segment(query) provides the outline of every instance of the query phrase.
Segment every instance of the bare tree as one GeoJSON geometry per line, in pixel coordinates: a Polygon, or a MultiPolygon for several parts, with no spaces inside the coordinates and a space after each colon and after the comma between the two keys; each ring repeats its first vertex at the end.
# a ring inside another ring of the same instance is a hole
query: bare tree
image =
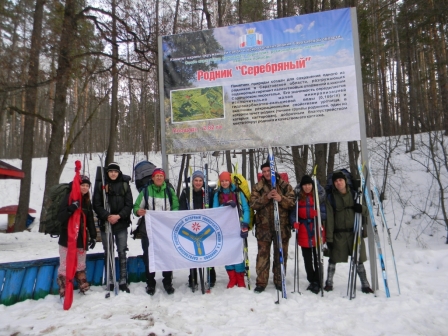
{"type": "MultiPolygon", "coordinates": [[[[21,181],[19,201],[15,226],[15,232],[20,232],[26,229],[26,225],[30,196],[32,163],[34,144],[34,128],[36,121],[32,116],[25,116],[24,134],[28,135],[23,137],[22,146],[22,169],[25,173],[25,177],[21,181]]],[[[31,38],[31,45],[29,61],[28,76],[26,92],[26,99],[25,108],[27,112],[32,113],[36,112],[39,70],[39,56],[41,47],[42,33],[43,12],[45,0],[36,0],[36,5],[33,19],[33,30],[31,38]]]]}

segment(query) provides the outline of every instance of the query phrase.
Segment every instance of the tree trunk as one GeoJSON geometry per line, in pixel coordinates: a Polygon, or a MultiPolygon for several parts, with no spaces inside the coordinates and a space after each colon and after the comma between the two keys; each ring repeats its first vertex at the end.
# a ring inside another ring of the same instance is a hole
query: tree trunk
{"type": "MultiPolygon", "coordinates": [[[[61,171],[60,158],[64,136],[64,124],[66,113],[66,102],[67,90],[71,73],[72,67],[70,56],[73,44],[72,41],[76,38],[77,24],[75,18],[75,0],[66,0],[65,4],[64,15],[61,37],[59,43],[58,68],[56,74],[56,85],[53,114],[53,122],[51,130],[51,136],[48,151],[48,159],[45,184],[44,199],[47,194],[50,187],[59,183],[61,171]]],[[[41,218],[45,216],[45,208],[43,203],[41,218]]],[[[43,233],[45,228],[41,225],[38,230],[43,233]]]]}
{"type": "Polygon", "coordinates": [[[207,0],[203,0],[203,13],[204,13],[206,18],[207,26],[208,29],[212,29],[213,28],[211,19],[211,15],[208,9],[207,2],[207,0]]]}
{"type": "Polygon", "coordinates": [[[249,175],[251,187],[255,186],[256,180],[255,175],[257,170],[255,170],[254,165],[255,165],[254,160],[254,151],[255,150],[251,149],[249,151],[249,175]]]}
{"type": "Polygon", "coordinates": [[[328,176],[334,171],[335,157],[338,151],[337,143],[333,142],[334,143],[330,143],[329,148],[327,169],[326,176],[328,176]]]}
{"type": "Polygon", "coordinates": [[[327,145],[325,144],[317,144],[314,146],[315,150],[315,163],[317,166],[317,173],[316,173],[318,181],[325,181],[326,179],[326,165],[327,167],[326,159],[327,153],[326,155],[327,149],[327,145]]]}
{"type": "Polygon", "coordinates": [[[348,142],[348,153],[349,161],[350,171],[355,178],[359,178],[359,175],[357,167],[357,161],[360,153],[357,141],[350,141],[352,142],[348,142]]]}
{"type": "MultiPolygon", "coordinates": [[[[2,92],[0,95],[0,143],[5,144],[11,143],[8,140],[8,134],[6,125],[7,121],[7,115],[5,109],[6,104],[8,100],[9,96],[8,92],[2,92]]],[[[12,35],[10,51],[11,55],[16,55],[16,50],[18,43],[19,38],[17,30],[18,30],[19,22],[18,15],[16,15],[15,18],[12,31],[11,33],[12,35]]],[[[4,146],[0,146],[0,157],[10,157],[10,151],[6,151],[8,146],[2,145],[4,146]]],[[[9,83],[13,77],[13,69],[10,65],[7,68],[6,80],[5,83],[9,83]]]]}
{"type": "Polygon", "coordinates": [[[226,150],[225,153],[226,161],[227,171],[230,173],[232,173],[232,168],[231,155],[230,150],[226,150]]]}
{"type": "MultiPolygon", "coordinates": [[[[25,116],[24,134],[23,138],[22,157],[22,169],[26,176],[21,180],[20,189],[20,194],[16,219],[15,224],[15,232],[20,232],[25,231],[30,197],[32,164],[34,144],[34,128],[36,121],[34,117],[30,116],[25,116]]],[[[28,78],[27,82],[25,110],[29,113],[36,113],[37,95],[38,88],[37,87],[39,71],[39,58],[41,46],[42,34],[43,11],[45,0],[36,0],[36,4],[34,14],[29,63],[28,78]]]]}
{"type": "Polygon", "coordinates": [[[177,32],[177,25],[179,9],[180,0],[176,0],[175,13],[174,12],[173,27],[173,34],[174,36],[177,32]]]}
{"type": "Polygon", "coordinates": [[[309,146],[307,145],[303,145],[305,146],[291,146],[294,169],[295,177],[297,182],[299,182],[301,178],[306,172],[306,168],[307,166],[309,146]]]}
{"type": "Polygon", "coordinates": [[[218,16],[217,21],[218,19],[218,27],[223,27],[223,0],[217,0],[217,6],[218,16]]]}
{"type": "Polygon", "coordinates": [[[243,149],[242,152],[242,166],[241,168],[243,177],[247,179],[247,172],[246,174],[247,168],[247,153],[246,149],[243,149]]]}
{"type": "Polygon", "coordinates": [[[182,159],[181,166],[179,172],[178,179],[178,183],[176,193],[176,194],[179,199],[182,190],[182,186],[183,176],[185,167],[186,157],[189,155],[183,154],[182,155],[182,159]]]}
{"type": "Polygon", "coordinates": [[[114,161],[114,155],[116,148],[117,141],[117,137],[118,113],[118,72],[117,65],[118,53],[117,34],[116,11],[116,1],[112,0],[112,86],[111,109],[110,115],[111,114],[109,134],[109,142],[107,150],[106,161],[106,165],[114,161]]]}

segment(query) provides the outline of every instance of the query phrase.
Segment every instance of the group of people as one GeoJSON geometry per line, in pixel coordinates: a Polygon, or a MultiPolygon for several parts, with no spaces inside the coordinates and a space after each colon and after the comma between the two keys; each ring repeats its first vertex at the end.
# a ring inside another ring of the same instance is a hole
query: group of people
{"type": "MultiPolygon", "coordinates": [[[[81,181],[82,215],[77,243],[77,270],[75,278],[82,293],[90,288],[86,280],[86,249],[95,247],[96,235],[93,216],[95,211],[98,218],[104,249],[107,253],[105,225],[110,223],[117,249],[120,266],[120,271],[118,284],[121,291],[130,292],[127,281],[127,261],[126,257],[128,228],[131,223],[131,213],[138,217],[144,217],[146,211],[173,211],[205,208],[208,202],[209,207],[238,206],[240,213],[240,235],[242,239],[248,238],[249,224],[249,208],[255,210],[255,234],[258,250],[256,262],[256,282],[255,293],[262,293],[268,287],[272,243],[274,252],[272,269],[275,288],[282,291],[281,266],[277,234],[274,223],[274,201],[277,201],[283,254],[288,255],[289,241],[294,231],[297,235],[297,243],[301,248],[310,291],[316,294],[321,290],[316,249],[316,217],[320,211],[322,223],[322,236],[326,246],[329,258],[326,281],[323,285],[325,291],[333,291],[333,279],[337,263],[346,262],[352,254],[354,235],[353,229],[356,212],[366,216],[368,211],[366,206],[359,204],[349,187],[346,175],[340,171],[332,173],[331,200],[326,195],[324,188],[319,188],[318,193],[320,208],[316,208],[315,191],[316,186],[310,175],[304,175],[295,190],[276,172],[276,188],[272,188],[270,164],[266,162],[261,167],[262,178],[252,188],[250,199],[246,198],[233,182],[229,172],[222,172],[219,176],[219,182],[215,191],[209,190],[210,199],[205,200],[204,173],[196,170],[191,176],[192,204],[190,204],[190,191],[186,187],[182,192],[179,199],[171,185],[166,182],[164,169],[157,168],[153,171],[151,183],[141,191],[134,203],[129,185],[130,177],[123,175],[117,163],[108,164],[105,186],[100,185],[95,189],[92,202],[90,195],[90,179],[83,175],[81,181]],[[105,206],[103,194],[107,194],[108,206],[105,206]],[[88,231],[90,240],[81,238],[88,231]],[[296,219],[290,223],[291,211],[296,219]]],[[[60,288],[60,297],[65,295],[65,260],[67,253],[67,227],[69,218],[79,206],[79,202],[68,203],[68,195],[61,204],[58,217],[62,223],[61,234],[59,239],[60,263],[57,280],[60,288]]],[[[155,272],[151,272],[149,268],[148,248],[149,243],[144,222],[139,219],[139,227],[146,277],[146,294],[154,295],[156,288],[155,272]]],[[[239,264],[224,266],[229,277],[227,287],[245,287],[245,266],[243,262],[239,264]]],[[[361,239],[361,249],[357,271],[361,281],[362,293],[373,293],[368,282],[363,262],[367,260],[364,241],[361,239]]],[[[173,294],[175,290],[172,283],[173,271],[164,271],[162,283],[167,294],[173,294]]],[[[197,287],[197,269],[191,269],[188,279],[188,286],[197,287]]],[[[216,271],[211,267],[209,279],[210,287],[214,287],[216,280],[216,271]]],[[[287,258],[282,258],[286,270],[287,258]]],[[[108,290],[114,290],[112,280],[108,290]]]]}

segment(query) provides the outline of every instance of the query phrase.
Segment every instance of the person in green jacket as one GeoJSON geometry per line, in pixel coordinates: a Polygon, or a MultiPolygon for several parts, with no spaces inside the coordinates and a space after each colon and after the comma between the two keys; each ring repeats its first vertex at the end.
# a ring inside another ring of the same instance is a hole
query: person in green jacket
{"type": "MultiPolygon", "coordinates": [[[[152,175],[152,179],[153,183],[143,190],[141,191],[134,204],[133,210],[135,215],[139,217],[144,216],[147,210],[168,211],[175,211],[179,210],[179,201],[173,188],[168,185],[165,181],[165,174],[164,170],[160,168],[156,168],[152,175]]],[[[142,235],[141,241],[143,252],[143,257],[145,266],[147,287],[146,288],[147,295],[154,295],[156,285],[155,272],[150,272],[149,267],[149,256],[148,254],[149,240],[146,233],[142,235]]],[[[163,278],[162,282],[165,290],[169,294],[173,294],[175,290],[172,285],[172,271],[162,271],[163,278]]]]}
{"type": "MultiPolygon", "coordinates": [[[[360,213],[367,217],[368,211],[366,206],[355,202],[352,192],[348,186],[345,174],[341,171],[335,171],[332,176],[332,193],[334,197],[334,209],[328,197],[326,203],[327,216],[326,227],[326,243],[329,250],[329,260],[326,284],[324,290],[329,291],[333,291],[333,277],[335,273],[336,263],[347,262],[348,258],[352,253],[354,238],[354,227],[355,213],[360,213]]],[[[361,248],[357,272],[360,278],[363,293],[373,293],[367,278],[365,269],[363,264],[367,259],[365,246],[363,238],[361,239],[361,248]]],[[[366,232],[365,226],[362,232],[366,232]]]]}

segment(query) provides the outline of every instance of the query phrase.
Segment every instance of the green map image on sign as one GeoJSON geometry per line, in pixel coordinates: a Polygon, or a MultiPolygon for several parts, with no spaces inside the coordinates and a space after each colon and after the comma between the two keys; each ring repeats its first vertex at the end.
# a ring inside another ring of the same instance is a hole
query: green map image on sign
{"type": "Polygon", "coordinates": [[[172,91],[171,92],[171,103],[173,123],[179,122],[196,121],[200,120],[219,119],[224,118],[224,107],[223,90],[222,86],[218,86],[214,87],[200,88],[172,91]]]}

